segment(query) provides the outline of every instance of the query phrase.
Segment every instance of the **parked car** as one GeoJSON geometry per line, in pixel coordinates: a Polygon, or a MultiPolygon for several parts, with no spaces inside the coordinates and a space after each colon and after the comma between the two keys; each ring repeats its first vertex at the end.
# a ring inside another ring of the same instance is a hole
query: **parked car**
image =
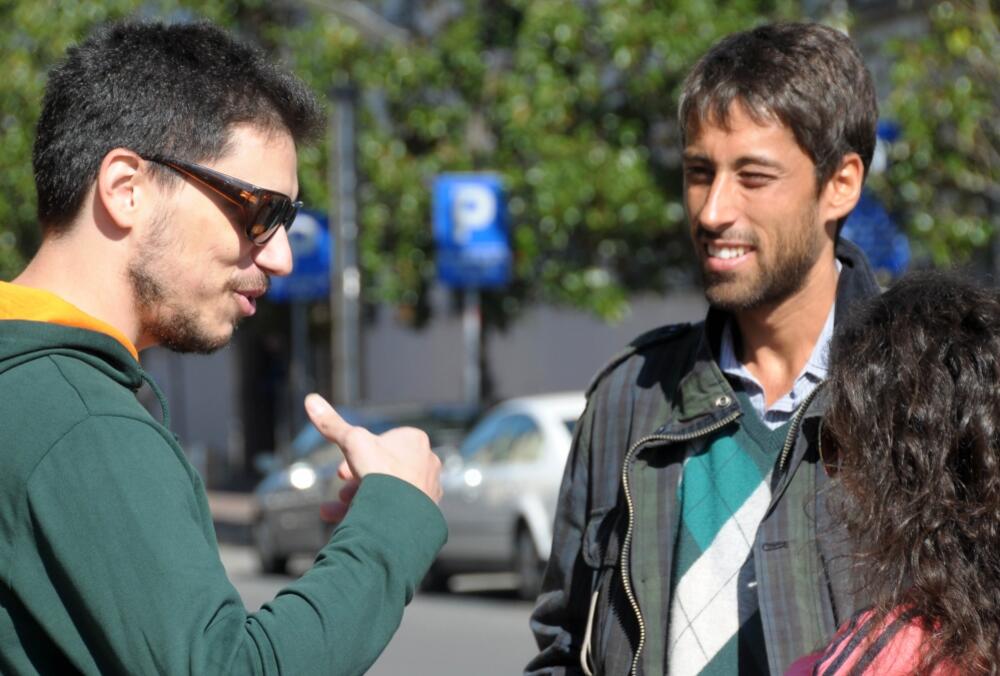
{"type": "MultiPolygon", "coordinates": [[[[336,473],[344,457],[339,447],[325,439],[311,423],[307,423],[280,455],[266,456],[261,464],[266,475],[254,492],[257,514],[253,530],[253,539],[262,570],[269,573],[285,573],[289,557],[299,554],[314,555],[329,541],[333,526],[320,519],[320,504],[336,499],[343,482],[336,473]]],[[[443,458],[457,452],[457,446],[479,413],[478,408],[464,405],[439,405],[422,407],[367,409],[337,408],[340,415],[349,423],[362,426],[377,434],[399,426],[416,426],[428,433],[433,449],[443,458]]]]}
{"type": "Polygon", "coordinates": [[[543,569],[551,550],[552,528],[559,487],[571,443],[573,429],[585,406],[584,393],[573,392],[512,398],[496,406],[474,427],[460,447],[459,453],[446,461],[442,476],[443,497],[440,504],[449,528],[449,537],[425,582],[425,588],[445,588],[449,576],[462,572],[514,572],[518,574],[520,596],[533,599],[539,591],[543,569]]]}

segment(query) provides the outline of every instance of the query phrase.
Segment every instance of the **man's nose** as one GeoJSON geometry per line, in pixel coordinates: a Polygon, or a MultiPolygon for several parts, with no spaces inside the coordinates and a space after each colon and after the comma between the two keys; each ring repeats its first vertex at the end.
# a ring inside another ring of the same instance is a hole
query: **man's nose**
{"type": "Polygon", "coordinates": [[[255,262],[260,269],[269,275],[282,276],[288,275],[293,269],[292,253],[286,229],[281,226],[270,239],[262,247],[255,247],[253,256],[255,262]]]}
{"type": "Polygon", "coordinates": [[[720,172],[714,176],[703,207],[698,215],[698,222],[704,229],[715,232],[723,230],[731,225],[737,220],[738,214],[737,205],[738,201],[736,180],[720,172]]]}

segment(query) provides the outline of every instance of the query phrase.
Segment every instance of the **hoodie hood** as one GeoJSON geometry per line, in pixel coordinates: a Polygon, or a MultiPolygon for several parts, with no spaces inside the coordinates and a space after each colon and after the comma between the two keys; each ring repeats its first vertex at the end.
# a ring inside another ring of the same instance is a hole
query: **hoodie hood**
{"type": "Polygon", "coordinates": [[[138,353],[133,343],[118,329],[84,312],[53,293],[44,290],[6,282],[0,282],[0,320],[21,320],[43,322],[84,329],[107,335],[115,339],[125,347],[134,359],[138,362],[138,353]]]}
{"type": "Polygon", "coordinates": [[[135,348],[129,340],[115,328],[87,314],[51,293],[10,283],[0,282],[0,374],[20,364],[49,355],[62,354],[85,361],[132,390],[138,389],[144,379],[135,348]]]}

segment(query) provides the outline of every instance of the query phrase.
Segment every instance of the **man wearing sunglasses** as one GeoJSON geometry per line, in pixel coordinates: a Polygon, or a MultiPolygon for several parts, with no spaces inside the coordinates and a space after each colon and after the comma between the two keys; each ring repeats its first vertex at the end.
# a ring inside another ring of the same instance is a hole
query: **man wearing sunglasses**
{"type": "Polygon", "coordinates": [[[399,624],[403,608],[446,537],[438,507],[440,465],[421,431],[397,428],[378,437],[345,423],[323,399],[313,394],[305,402],[312,421],[346,453],[344,503],[332,510],[342,521],[312,568],[257,613],[248,613],[222,567],[204,489],[170,429],[165,401],[139,365],[138,352],[156,344],[181,352],[210,352],[228,343],[239,320],[251,316],[272,275],[286,275],[293,266],[286,231],[299,208],[295,147],[319,128],[322,114],[305,85],[213,26],[124,23],[108,26],[71,51],[50,74],[33,155],[43,242],[30,264],[12,283],[0,282],[0,666],[2,674],[360,674],[375,660],[399,624]],[[162,424],[140,407],[133,394],[145,381],[163,401],[162,424]]]}

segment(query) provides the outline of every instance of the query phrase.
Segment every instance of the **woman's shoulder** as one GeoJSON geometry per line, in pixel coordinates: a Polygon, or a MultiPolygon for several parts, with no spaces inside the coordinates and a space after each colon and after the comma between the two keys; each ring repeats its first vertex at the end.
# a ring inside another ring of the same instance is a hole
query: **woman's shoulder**
{"type": "MultiPolygon", "coordinates": [[[[817,676],[842,676],[848,674],[862,674],[866,676],[902,676],[917,673],[928,644],[929,635],[913,610],[897,609],[882,618],[870,609],[856,615],[842,627],[827,648],[815,662],[811,673],[817,676]]],[[[948,676],[957,675],[958,671],[946,665],[938,665],[932,672],[933,676],[948,676]]]]}

